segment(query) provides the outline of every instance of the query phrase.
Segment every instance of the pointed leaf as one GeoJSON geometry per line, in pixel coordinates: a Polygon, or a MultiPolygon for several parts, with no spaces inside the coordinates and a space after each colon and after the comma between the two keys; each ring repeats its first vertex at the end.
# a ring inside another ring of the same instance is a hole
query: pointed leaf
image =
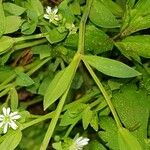
{"type": "Polygon", "coordinates": [[[119,144],[120,150],[143,150],[140,144],[136,138],[136,137],[133,136],[127,129],[123,128],[119,128],[118,131],[119,136],[118,137],[119,144]]]}
{"type": "Polygon", "coordinates": [[[10,94],[11,104],[11,108],[12,110],[16,110],[18,106],[18,94],[15,88],[14,87],[10,89],[10,94]]]}
{"type": "Polygon", "coordinates": [[[130,67],[126,65],[121,62],[107,58],[96,56],[87,56],[89,55],[85,56],[84,55],[83,59],[99,71],[107,75],[120,78],[128,78],[138,76],[140,75],[140,73],[132,68],[130,68],[130,67]]]}
{"type": "Polygon", "coordinates": [[[147,57],[145,58],[150,58],[150,35],[140,35],[136,36],[130,36],[126,38],[120,42],[116,42],[116,46],[124,53],[126,53],[130,56],[132,57],[132,55],[130,54],[134,53],[140,56],[147,57]]]}
{"type": "Polygon", "coordinates": [[[90,109],[89,105],[83,112],[82,116],[83,128],[86,129],[87,129],[88,126],[91,121],[93,113],[90,109]]]}
{"type": "Polygon", "coordinates": [[[4,3],[3,4],[4,10],[13,15],[18,15],[16,16],[23,14],[25,10],[26,9],[15,4],[8,2],[4,3]]]}
{"type": "Polygon", "coordinates": [[[2,36],[5,31],[5,17],[3,8],[2,4],[2,0],[0,0],[0,38],[2,36]]]}
{"type": "Polygon", "coordinates": [[[15,131],[13,132],[15,133],[13,133],[8,136],[6,136],[6,137],[2,143],[0,145],[0,149],[3,150],[14,150],[17,146],[21,140],[22,136],[22,132],[19,130],[15,131]]]}
{"type": "Polygon", "coordinates": [[[102,2],[98,0],[94,0],[94,1],[91,8],[90,14],[89,16],[91,21],[98,26],[106,28],[114,28],[119,26],[118,22],[114,15],[112,13],[102,2]]]}
{"type": "Polygon", "coordinates": [[[57,74],[54,79],[50,84],[48,87],[44,97],[44,109],[48,108],[48,107],[56,101],[67,89],[71,83],[75,73],[80,60],[80,57],[75,57],[69,66],[65,69],[57,74]]]}
{"type": "Polygon", "coordinates": [[[13,38],[6,36],[4,36],[0,38],[0,55],[4,53],[11,48],[12,48],[12,47],[14,43],[14,42],[13,38]]]}

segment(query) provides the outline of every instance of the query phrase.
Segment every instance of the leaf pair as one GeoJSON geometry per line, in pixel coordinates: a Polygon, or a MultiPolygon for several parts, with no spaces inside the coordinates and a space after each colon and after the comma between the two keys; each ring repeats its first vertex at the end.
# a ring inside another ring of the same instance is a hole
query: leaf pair
{"type": "MultiPolygon", "coordinates": [[[[65,92],[71,83],[75,74],[77,68],[80,61],[80,54],[78,55],[76,55],[70,65],[65,69],[61,71],[56,75],[54,79],[50,84],[47,89],[44,99],[44,109],[48,108],[50,105],[54,103],[57,99],[61,97],[64,92],[65,92]]],[[[134,77],[140,75],[140,73],[126,65],[118,61],[113,60],[106,58],[95,56],[83,56],[82,59],[101,72],[107,75],[120,78],[127,78],[134,77]]]]}
{"type": "Polygon", "coordinates": [[[72,61],[70,65],[65,69],[59,72],[55,77],[48,87],[44,98],[44,109],[48,108],[51,104],[53,104],[56,100],[62,96],[62,95],[67,89],[71,83],[73,79],[79,63],[80,61],[80,55],[75,55],[75,56],[72,61]]]}

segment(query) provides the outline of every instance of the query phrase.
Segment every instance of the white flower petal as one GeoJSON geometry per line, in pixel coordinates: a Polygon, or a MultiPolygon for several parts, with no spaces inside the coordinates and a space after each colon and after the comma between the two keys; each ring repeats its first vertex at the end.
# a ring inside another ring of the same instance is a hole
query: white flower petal
{"type": "Polygon", "coordinates": [[[2,111],[3,109],[3,113],[6,117],[7,114],[7,111],[5,107],[3,107],[2,111]]]}
{"type": "Polygon", "coordinates": [[[18,126],[16,124],[14,121],[10,121],[12,122],[9,122],[10,127],[14,129],[15,130],[16,130],[18,126]]]}
{"type": "Polygon", "coordinates": [[[12,116],[18,115],[18,112],[13,112],[12,114],[11,112],[9,116],[14,117],[12,116]]]}
{"type": "Polygon", "coordinates": [[[52,10],[55,15],[57,14],[58,10],[58,8],[56,7],[52,10]]]}
{"type": "Polygon", "coordinates": [[[5,110],[7,111],[7,115],[11,114],[10,113],[10,107],[9,107],[5,110]]]}
{"type": "Polygon", "coordinates": [[[11,119],[16,120],[22,117],[18,114],[13,116],[12,115],[11,119]]]}
{"type": "Polygon", "coordinates": [[[50,14],[52,12],[52,8],[49,6],[47,6],[46,10],[47,14],[50,14]]]}
{"type": "Polygon", "coordinates": [[[4,123],[5,122],[0,122],[0,127],[2,127],[4,123]]]}
{"type": "Polygon", "coordinates": [[[8,124],[7,122],[4,126],[3,131],[4,135],[7,131],[8,129],[8,124]]]}
{"type": "Polygon", "coordinates": [[[48,14],[44,14],[44,18],[47,19],[49,19],[49,15],[48,14]]]}
{"type": "Polygon", "coordinates": [[[0,115],[0,119],[3,119],[4,117],[4,115],[0,115]]]}

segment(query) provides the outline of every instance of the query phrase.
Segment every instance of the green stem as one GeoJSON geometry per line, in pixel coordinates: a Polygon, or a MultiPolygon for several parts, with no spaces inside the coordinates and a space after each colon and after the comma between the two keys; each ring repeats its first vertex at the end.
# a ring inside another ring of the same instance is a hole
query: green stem
{"type": "Polygon", "coordinates": [[[86,63],[86,60],[85,62],[83,58],[83,61],[86,67],[94,80],[98,87],[102,93],[111,111],[113,115],[116,122],[118,128],[122,127],[122,125],[119,118],[117,113],[111,101],[110,97],[107,93],[101,82],[100,82],[98,78],[92,69],[89,65],[90,64],[86,63]]]}
{"type": "Polygon", "coordinates": [[[88,0],[86,6],[82,17],[80,22],[79,33],[79,38],[78,47],[78,51],[76,52],[83,54],[84,54],[84,49],[85,35],[86,24],[87,20],[91,7],[93,0],[88,0]]]}
{"type": "Polygon", "coordinates": [[[47,42],[47,40],[45,39],[40,39],[42,40],[38,40],[30,42],[19,44],[14,46],[13,48],[14,50],[18,50],[30,47],[42,44],[47,42]]]}
{"type": "Polygon", "coordinates": [[[40,150],[46,150],[47,147],[52,136],[57,123],[61,112],[63,108],[65,102],[69,89],[69,87],[66,92],[65,92],[60,100],[58,105],[56,109],[53,117],[51,121],[45,136],[40,148],[40,150]]]}
{"type": "Polygon", "coordinates": [[[20,41],[30,40],[42,38],[46,36],[46,33],[41,33],[39,34],[26,36],[15,38],[14,39],[15,43],[22,42],[20,41]]]}
{"type": "Polygon", "coordinates": [[[23,130],[31,126],[43,121],[49,119],[53,117],[54,113],[55,112],[51,112],[47,114],[38,118],[31,121],[27,123],[24,123],[22,126],[21,130],[23,130]]]}
{"type": "Polygon", "coordinates": [[[28,70],[27,75],[29,75],[29,76],[33,74],[35,72],[45,64],[52,58],[47,58],[45,59],[39,64],[35,67],[29,71],[28,70]]]}

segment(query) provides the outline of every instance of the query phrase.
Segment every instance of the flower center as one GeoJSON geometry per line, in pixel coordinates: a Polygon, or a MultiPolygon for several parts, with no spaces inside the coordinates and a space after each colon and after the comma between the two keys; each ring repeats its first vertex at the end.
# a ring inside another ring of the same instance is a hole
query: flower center
{"type": "Polygon", "coordinates": [[[10,122],[11,120],[10,116],[5,116],[3,120],[5,122],[10,122]]]}

